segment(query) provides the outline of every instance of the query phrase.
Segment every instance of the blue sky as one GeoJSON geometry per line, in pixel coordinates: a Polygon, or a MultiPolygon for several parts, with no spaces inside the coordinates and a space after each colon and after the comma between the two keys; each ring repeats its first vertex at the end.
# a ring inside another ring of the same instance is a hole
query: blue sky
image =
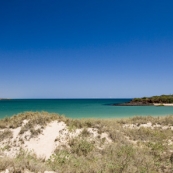
{"type": "Polygon", "coordinates": [[[157,0],[130,0],[109,0],[85,1],[77,0],[73,1],[67,0],[62,1],[56,0],[32,0],[28,1],[16,0],[10,0],[6,1],[0,1],[0,97],[4,98],[127,98],[167,94],[173,94],[173,67],[173,7],[173,1],[169,0],[165,1],[157,0]]]}

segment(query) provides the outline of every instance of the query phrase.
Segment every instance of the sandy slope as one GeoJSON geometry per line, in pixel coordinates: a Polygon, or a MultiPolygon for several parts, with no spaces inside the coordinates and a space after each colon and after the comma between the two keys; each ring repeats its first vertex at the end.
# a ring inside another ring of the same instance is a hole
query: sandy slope
{"type": "MultiPolygon", "coordinates": [[[[1,153],[0,154],[3,158],[3,155],[8,155],[6,156],[13,157],[17,155],[22,148],[26,151],[35,153],[38,157],[42,158],[49,159],[50,157],[54,152],[57,147],[61,148],[61,146],[64,146],[69,147],[68,143],[70,139],[72,139],[78,136],[82,133],[83,129],[84,128],[73,130],[75,131],[69,131],[68,127],[67,126],[64,122],[53,121],[45,126],[41,133],[33,137],[30,131],[31,130],[26,131],[24,134],[20,134],[21,128],[27,123],[29,123],[25,120],[24,119],[22,126],[15,129],[9,129],[8,130],[12,131],[12,137],[6,139],[2,141],[0,141],[0,149],[1,153]]],[[[89,141],[95,140],[97,144],[97,140],[100,140],[104,138],[106,139],[106,143],[110,143],[111,139],[109,138],[107,133],[98,134],[98,129],[94,128],[88,128],[87,131],[91,134],[88,138],[89,141]],[[99,139],[96,137],[100,136],[100,138],[99,139]]],[[[35,130],[40,129],[41,129],[41,126],[37,125],[36,127],[35,125],[35,130]]],[[[8,129],[4,129],[3,128],[2,132],[8,129]]]]}
{"type": "Polygon", "coordinates": [[[61,122],[54,121],[47,125],[45,129],[43,130],[42,134],[41,134],[36,138],[32,138],[28,141],[25,142],[25,149],[31,150],[32,151],[37,154],[38,157],[46,157],[47,160],[51,155],[52,155],[54,150],[55,150],[56,146],[55,140],[58,135],[59,137],[60,130],[62,130],[67,127],[66,126],[65,123],[61,122]]]}

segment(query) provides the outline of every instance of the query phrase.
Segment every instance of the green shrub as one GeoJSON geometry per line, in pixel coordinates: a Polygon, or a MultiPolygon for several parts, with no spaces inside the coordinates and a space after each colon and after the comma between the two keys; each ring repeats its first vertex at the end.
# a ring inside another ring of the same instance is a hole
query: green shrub
{"type": "Polygon", "coordinates": [[[90,136],[90,132],[85,128],[84,128],[81,133],[80,136],[85,137],[86,137],[90,136]]]}
{"type": "Polygon", "coordinates": [[[93,143],[86,140],[86,139],[75,138],[73,139],[69,142],[70,148],[71,146],[71,151],[72,153],[77,155],[80,156],[82,155],[87,156],[89,152],[90,152],[94,149],[94,145],[93,143]]]}
{"type": "Polygon", "coordinates": [[[13,136],[12,131],[8,130],[3,130],[5,131],[0,131],[0,142],[4,140],[12,137],[13,136]]]}

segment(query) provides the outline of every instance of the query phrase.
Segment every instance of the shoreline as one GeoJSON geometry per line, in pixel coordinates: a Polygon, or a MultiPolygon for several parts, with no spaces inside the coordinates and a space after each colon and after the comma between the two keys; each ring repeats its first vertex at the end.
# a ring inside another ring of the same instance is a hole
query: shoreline
{"type": "Polygon", "coordinates": [[[111,105],[114,106],[130,106],[128,107],[132,106],[130,107],[137,106],[173,106],[173,103],[149,103],[135,102],[130,102],[126,103],[122,103],[118,104],[120,103],[114,104],[111,105]]]}
{"type": "Polygon", "coordinates": [[[173,103],[153,103],[155,107],[156,106],[173,106],[173,103]]]}

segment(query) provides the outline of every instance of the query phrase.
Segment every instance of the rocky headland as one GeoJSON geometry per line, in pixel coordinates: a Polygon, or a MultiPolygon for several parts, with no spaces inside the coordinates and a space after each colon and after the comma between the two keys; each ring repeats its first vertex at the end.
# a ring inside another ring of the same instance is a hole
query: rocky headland
{"type": "Polygon", "coordinates": [[[163,95],[159,96],[147,97],[139,98],[135,98],[130,101],[131,102],[123,103],[117,103],[112,105],[115,106],[173,106],[173,95],[163,95]]]}

